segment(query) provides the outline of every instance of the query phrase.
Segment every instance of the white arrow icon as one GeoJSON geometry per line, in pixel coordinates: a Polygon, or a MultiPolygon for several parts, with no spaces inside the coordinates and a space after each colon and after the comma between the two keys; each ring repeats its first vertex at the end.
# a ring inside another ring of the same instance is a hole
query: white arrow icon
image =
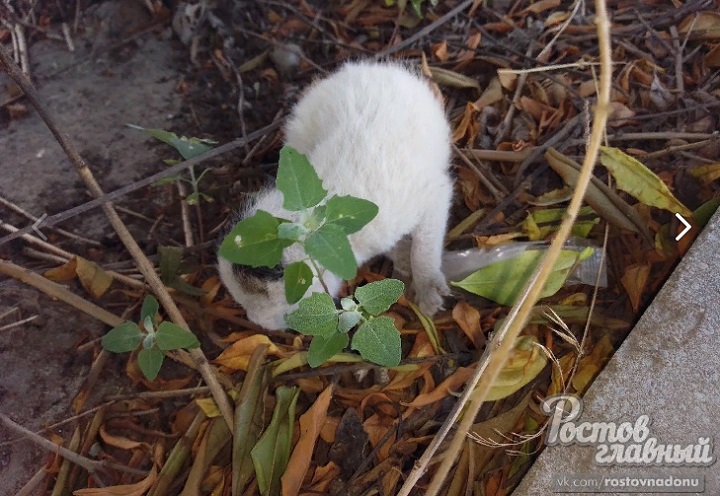
{"type": "Polygon", "coordinates": [[[44,220],[47,216],[47,213],[44,213],[41,217],[37,219],[35,223],[32,224],[32,228],[43,240],[47,240],[47,237],[40,231],[39,227],[40,225],[44,220]]]}
{"type": "Polygon", "coordinates": [[[691,228],[691,225],[678,213],[674,214],[677,218],[685,227],[675,238],[675,241],[679,241],[691,228]]]}

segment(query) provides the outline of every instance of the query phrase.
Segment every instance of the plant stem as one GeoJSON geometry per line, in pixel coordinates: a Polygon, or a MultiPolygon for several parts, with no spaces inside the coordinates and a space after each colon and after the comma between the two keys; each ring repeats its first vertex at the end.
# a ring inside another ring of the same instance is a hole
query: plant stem
{"type": "Polygon", "coordinates": [[[323,280],[321,271],[315,260],[310,257],[308,257],[308,259],[315,270],[317,276],[324,290],[327,294],[330,294],[330,292],[324,280],[323,280]]]}

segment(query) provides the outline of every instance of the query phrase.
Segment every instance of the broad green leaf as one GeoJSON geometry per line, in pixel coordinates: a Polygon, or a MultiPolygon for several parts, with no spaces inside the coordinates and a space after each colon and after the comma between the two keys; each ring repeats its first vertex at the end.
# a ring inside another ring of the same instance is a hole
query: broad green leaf
{"type": "Polygon", "coordinates": [[[262,496],[272,496],[279,495],[281,490],[280,479],[287,465],[291,453],[293,429],[295,418],[295,407],[300,392],[300,388],[292,388],[281,386],[276,389],[276,403],[270,423],[260,439],[251,451],[251,456],[255,469],[259,489],[262,496]]]}
{"type": "Polygon", "coordinates": [[[357,311],[346,311],[339,314],[339,323],[338,330],[342,333],[346,333],[356,325],[359,323],[362,318],[362,314],[357,311]]]}
{"type": "Polygon", "coordinates": [[[704,228],[710,219],[717,210],[720,205],[720,197],[717,197],[703,204],[699,207],[693,212],[693,219],[697,224],[700,229],[704,228]]]}
{"type": "Polygon", "coordinates": [[[336,332],[328,337],[314,336],[308,350],[307,360],[309,365],[313,368],[320,366],[345,348],[349,342],[349,337],[347,333],[336,332]]]}
{"type": "Polygon", "coordinates": [[[379,210],[376,204],[370,201],[350,196],[334,196],[328,200],[326,207],[326,222],[341,226],[348,235],[359,231],[373,219],[377,215],[379,210]]]}
{"type": "Polygon", "coordinates": [[[166,285],[191,296],[202,296],[207,293],[203,290],[193,286],[186,282],[180,275],[184,269],[182,261],[183,253],[182,248],[173,246],[160,246],[158,249],[160,274],[161,279],[166,285]]]}
{"type": "Polygon", "coordinates": [[[336,332],[338,325],[338,312],[332,299],[327,293],[314,293],[310,296],[299,301],[299,308],[286,316],[286,323],[290,328],[307,335],[327,337],[336,332]]]}
{"type": "Polygon", "coordinates": [[[312,283],[313,279],[313,274],[311,269],[304,261],[300,261],[291,264],[285,267],[283,275],[286,299],[288,303],[293,304],[301,300],[312,283]]]}
{"type": "Polygon", "coordinates": [[[346,234],[340,226],[332,224],[326,224],[308,236],[304,244],[305,249],[307,254],[327,269],[342,278],[347,280],[355,277],[357,270],[357,264],[346,234]]]}
{"type": "Polygon", "coordinates": [[[105,350],[115,353],[122,353],[132,351],[139,347],[145,335],[135,323],[131,322],[125,322],[110,330],[102,339],[102,345],[105,350]]]}
{"type": "Polygon", "coordinates": [[[658,176],[636,159],[616,148],[606,147],[601,147],[600,162],[609,170],[616,182],[618,188],[630,194],[644,204],[671,211],[689,217],[693,213],[673,195],[665,184],[658,176]]]}
{"type": "Polygon", "coordinates": [[[141,309],[140,315],[143,322],[149,316],[154,322],[156,317],[159,310],[159,305],[157,299],[152,295],[147,295],[144,299],[141,309]]]}
{"type": "Polygon", "coordinates": [[[164,355],[162,351],[156,347],[140,350],[137,357],[138,363],[140,369],[147,379],[154,380],[157,376],[161,367],[164,357],[164,355]]]}
{"type": "Polygon", "coordinates": [[[290,245],[292,241],[278,239],[278,227],[281,221],[277,219],[267,212],[259,209],[256,214],[239,222],[225,238],[221,244],[219,252],[222,257],[234,263],[256,267],[274,267],[281,261],[283,249],[290,245]]]}
{"type": "Polygon", "coordinates": [[[396,366],[400,363],[401,355],[401,343],[400,334],[396,327],[393,319],[386,316],[381,316],[368,321],[361,325],[353,337],[352,344],[352,349],[358,351],[364,359],[383,366],[390,367],[396,366]]]}
{"type": "Polygon", "coordinates": [[[187,348],[196,348],[200,346],[200,343],[195,335],[179,326],[167,321],[163,321],[158,327],[156,334],[156,340],[158,348],[163,351],[187,348]]]}
{"type": "Polygon", "coordinates": [[[160,129],[150,129],[135,125],[130,124],[129,127],[143,131],[157,139],[173,146],[181,155],[186,160],[194,157],[213,149],[208,145],[217,143],[211,140],[195,138],[178,137],[175,133],[170,132],[160,129]]]}
{"type": "Polygon", "coordinates": [[[168,286],[177,276],[180,270],[183,255],[183,251],[181,247],[171,246],[159,246],[158,249],[160,276],[162,281],[168,286]]]}
{"type": "Polygon", "coordinates": [[[404,282],[394,279],[386,279],[370,283],[355,290],[355,296],[364,310],[372,315],[377,315],[388,310],[400,297],[403,293],[404,289],[404,282]]]}
{"type": "Polygon", "coordinates": [[[326,197],[327,192],[323,187],[320,179],[305,155],[290,147],[286,146],[281,149],[276,182],[277,189],[283,193],[283,208],[292,211],[298,211],[310,208],[315,206],[326,197]]]}
{"type": "MultiPolygon", "coordinates": [[[[503,305],[511,306],[544,256],[544,251],[528,250],[513,258],[492,264],[480,269],[459,282],[452,282],[451,284],[470,292],[492,300],[503,305]]],[[[570,250],[562,250],[539,298],[544,298],[554,295],[564,284],[572,268],[578,263],[586,259],[591,252],[578,253],[570,250]]]]}

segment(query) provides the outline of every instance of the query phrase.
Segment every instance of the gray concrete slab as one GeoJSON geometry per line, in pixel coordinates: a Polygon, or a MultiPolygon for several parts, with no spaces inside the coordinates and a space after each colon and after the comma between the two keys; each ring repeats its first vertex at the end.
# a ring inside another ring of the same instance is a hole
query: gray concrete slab
{"type": "MultiPolygon", "coordinates": [[[[583,400],[583,411],[574,422],[576,426],[583,422],[629,422],[634,425],[645,414],[649,421],[644,429],[638,424],[638,444],[631,440],[625,447],[631,444],[646,445],[654,437],[659,445],[696,446],[696,455],[701,455],[704,442],[713,461],[720,451],[714,444],[719,440],[720,424],[720,214],[715,214],[608,365],[589,389],[583,400]]],[[[588,494],[576,485],[604,484],[605,488],[592,492],[607,494],[691,494],[720,495],[720,462],[696,462],[683,465],[664,463],[621,464],[615,460],[605,466],[599,463],[610,443],[589,442],[585,445],[573,444],[548,446],[512,495],[521,496],[555,494],[588,494]],[[705,489],[657,488],[643,491],[640,487],[649,478],[660,478],[662,482],[676,484],[679,478],[699,479],[705,489]],[[638,484],[630,489],[617,484],[638,484]]]]}

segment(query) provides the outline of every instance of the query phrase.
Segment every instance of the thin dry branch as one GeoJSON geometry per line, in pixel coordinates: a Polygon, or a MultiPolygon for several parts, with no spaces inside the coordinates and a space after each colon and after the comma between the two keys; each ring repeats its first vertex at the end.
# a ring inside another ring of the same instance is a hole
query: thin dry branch
{"type": "MultiPolygon", "coordinates": [[[[29,80],[0,46],[0,59],[9,75],[24,92],[59,143],[93,196],[102,197],[104,193],[86,163],[70,140],[59,128],[54,119],[47,111],[40,101],[36,91],[29,80]]],[[[120,218],[111,203],[105,203],[102,207],[109,221],[134,260],[138,268],[173,322],[189,332],[191,331],[186,321],[154,269],[153,264],[149,261],[120,218]]],[[[219,382],[214,369],[209,363],[201,349],[195,348],[188,352],[211,391],[212,395],[231,431],[233,423],[233,410],[227,395],[219,382]]]]}
{"type": "Polygon", "coordinates": [[[84,468],[92,473],[97,472],[101,472],[112,469],[140,476],[146,476],[148,472],[120,464],[106,461],[93,460],[80,455],[49,440],[33,432],[18,424],[4,414],[0,412],[0,422],[9,429],[23,435],[37,445],[48,451],[55,453],[69,461],[84,468]]]}
{"type": "Polygon", "coordinates": [[[489,343],[462,395],[440,431],[412,470],[398,494],[402,496],[407,496],[428,467],[432,458],[464,410],[463,416],[448,449],[444,453],[443,459],[426,492],[427,496],[437,495],[463,447],[471,426],[491,387],[507,360],[518,335],[524,327],[569,234],[579,211],[597,159],[608,116],[612,69],[610,41],[610,25],[604,0],[595,0],[596,20],[601,67],[600,85],[590,138],[580,175],[566,215],[542,262],[513,307],[504,324],[489,343]]]}

